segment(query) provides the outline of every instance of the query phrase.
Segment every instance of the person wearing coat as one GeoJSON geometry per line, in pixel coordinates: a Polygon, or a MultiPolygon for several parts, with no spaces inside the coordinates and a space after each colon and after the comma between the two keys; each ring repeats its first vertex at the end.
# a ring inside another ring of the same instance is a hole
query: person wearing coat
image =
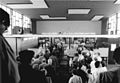
{"type": "Polygon", "coordinates": [[[6,29],[7,31],[8,26],[9,28],[10,23],[9,14],[1,8],[0,9],[0,83],[19,83],[20,79],[18,68],[18,63],[17,63],[15,55],[11,47],[4,37],[3,34],[6,29]]]}
{"type": "Polygon", "coordinates": [[[100,73],[98,79],[97,78],[97,83],[120,83],[120,47],[119,47],[115,49],[113,53],[113,57],[115,62],[115,66],[114,64],[113,68],[110,69],[106,72],[100,73]]]}

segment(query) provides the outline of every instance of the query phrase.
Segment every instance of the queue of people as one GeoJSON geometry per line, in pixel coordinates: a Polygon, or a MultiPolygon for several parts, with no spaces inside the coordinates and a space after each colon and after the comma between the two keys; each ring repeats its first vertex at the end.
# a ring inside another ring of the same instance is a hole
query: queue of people
{"type": "Polygon", "coordinates": [[[28,50],[23,50],[19,52],[19,56],[16,58],[13,51],[11,47],[3,36],[3,32],[8,29],[7,28],[10,24],[9,14],[2,9],[0,8],[0,18],[0,83],[120,83],[120,55],[120,47],[116,48],[113,54],[113,57],[115,61],[115,67],[108,71],[106,65],[102,59],[99,52],[95,53],[94,52],[93,50],[88,48],[83,45],[75,45],[76,51],[78,52],[74,53],[73,57],[70,57],[63,45],[64,44],[60,41],[52,45],[48,45],[44,47],[40,46],[38,51],[36,54],[34,51],[28,50]]]}
{"type": "MultiPolygon", "coordinates": [[[[102,59],[99,52],[95,52],[92,50],[88,48],[87,48],[83,45],[77,45],[75,48],[76,52],[71,58],[67,52],[68,49],[67,48],[65,49],[62,42],[60,41],[54,44],[50,44],[45,46],[40,45],[37,53],[32,54],[32,56],[29,65],[32,69],[38,71],[43,73],[41,74],[45,74],[42,77],[46,78],[43,80],[46,81],[48,83],[73,83],[72,80],[77,79],[74,77],[80,77],[82,83],[96,83],[99,73],[104,72],[108,71],[107,70],[105,63],[102,59]],[[74,76],[73,78],[71,77],[72,75],[74,76]]],[[[26,58],[29,56],[29,53],[21,54],[20,52],[18,59],[21,55],[26,55],[26,58]],[[27,55],[28,54],[28,56],[27,55]]],[[[24,56],[23,60],[26,61],[28,60],[24,60],[25,58],[24,56]]],[[[31,50],[26,50],[26,52],[29,51],[31,50]]],[[[19,61],[20,63],[21,65],[21,61],[19,61]]],[[[26,75],[25,77],[27,77],[26,75]]]]}

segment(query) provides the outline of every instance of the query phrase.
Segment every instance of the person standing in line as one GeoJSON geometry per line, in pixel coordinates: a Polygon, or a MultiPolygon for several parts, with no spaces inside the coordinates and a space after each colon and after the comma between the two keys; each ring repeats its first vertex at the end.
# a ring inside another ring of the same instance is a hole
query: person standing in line
{"type": "Polygon", "coordinates": [[[96,82],[97,83],[120,83],[120,47],[119,47],[115,49],[113,53],[113,58],[115,62],[115,66],[114,64],[113,68],[108,69],[108,71],[100,73],[98,78],[96,82]]]}
{"type": "Polygon", "coordinates": [[[0,83],[19,83],[20,79],[18,68],[18,65],[16,60],[15,55],[11,47],[6,40],[3,35],[4,32],[6,31],[10,24],[9,14],[1,8],[0,9],[0,83]]]}
{"type": "Polygon", "coordinates": [[[82,78],[81,77],[77,75],[77,71],[78,70],[74,69],[72,71],[72,75],[74,76],[70,77],[70,78],[68,83],[83,83],[82,80],[82,78]]]}

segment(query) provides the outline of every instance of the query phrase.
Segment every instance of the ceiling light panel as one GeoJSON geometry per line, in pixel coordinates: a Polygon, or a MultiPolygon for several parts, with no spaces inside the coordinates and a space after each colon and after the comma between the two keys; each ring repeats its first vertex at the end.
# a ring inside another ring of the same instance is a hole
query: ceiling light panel
{"type": "Polygon", "coordinates": [[[39,16],[43,19],[49,19],[49,16],[47,15],[41,15],[39,16]]]}
{"type": "Polygon", "coordinates": [[[51,17],[48,19],[66,19],[66,17],[51,17]]]}
{"type": "Polygon", "coordinates": [[[34,4],[32,5],[36,5],[40,6],[41,4],[41,7],[48,8],[47,4],[46,4],[45,0],[32,0],[30,1],[34,4]]]}
{"type": "Polygon", "coordinates": [[[99,15],[95,15],[92,19],[91,21],[98,21],[105,16],[99,15]]]}
{"type": "Polygon", "coordinates": [[[24,9],[37,8],[48,8],[48,7],[45,1],[43,0],[32,0],[30,1],[34,4],[8,4],[7,6],[14,9],[24,9]]]}
{"type": "Polygon", "coordinates": [[[47,15],[41,15],[39,16],[43,19],[66,19],[66,17],[50,17],[47,15]]]}
{"type": "Polygon", "coordinates": [[[116,1],[114,0],[88,0],[91,1],[116,1]]]}
{"type": "Polygon", "coordinates": [[[68,14],[88,14],[90,11],[90,9],[68,9],[68,14]]]}

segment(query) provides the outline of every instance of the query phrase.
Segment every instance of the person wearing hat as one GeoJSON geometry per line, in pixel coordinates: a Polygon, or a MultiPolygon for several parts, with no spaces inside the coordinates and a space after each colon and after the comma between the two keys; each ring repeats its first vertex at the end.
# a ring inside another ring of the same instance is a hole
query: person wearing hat
{"type": "Polygon", "coordinates": [[[4,31],[6,31],[10,24],[9,14],[1,8],[0,9],[0,83],[19,83],[20,79],[18,68],[18,65],[16,60],[15,55],[11,47],[6,40],[3,35],[4,31]]]}

